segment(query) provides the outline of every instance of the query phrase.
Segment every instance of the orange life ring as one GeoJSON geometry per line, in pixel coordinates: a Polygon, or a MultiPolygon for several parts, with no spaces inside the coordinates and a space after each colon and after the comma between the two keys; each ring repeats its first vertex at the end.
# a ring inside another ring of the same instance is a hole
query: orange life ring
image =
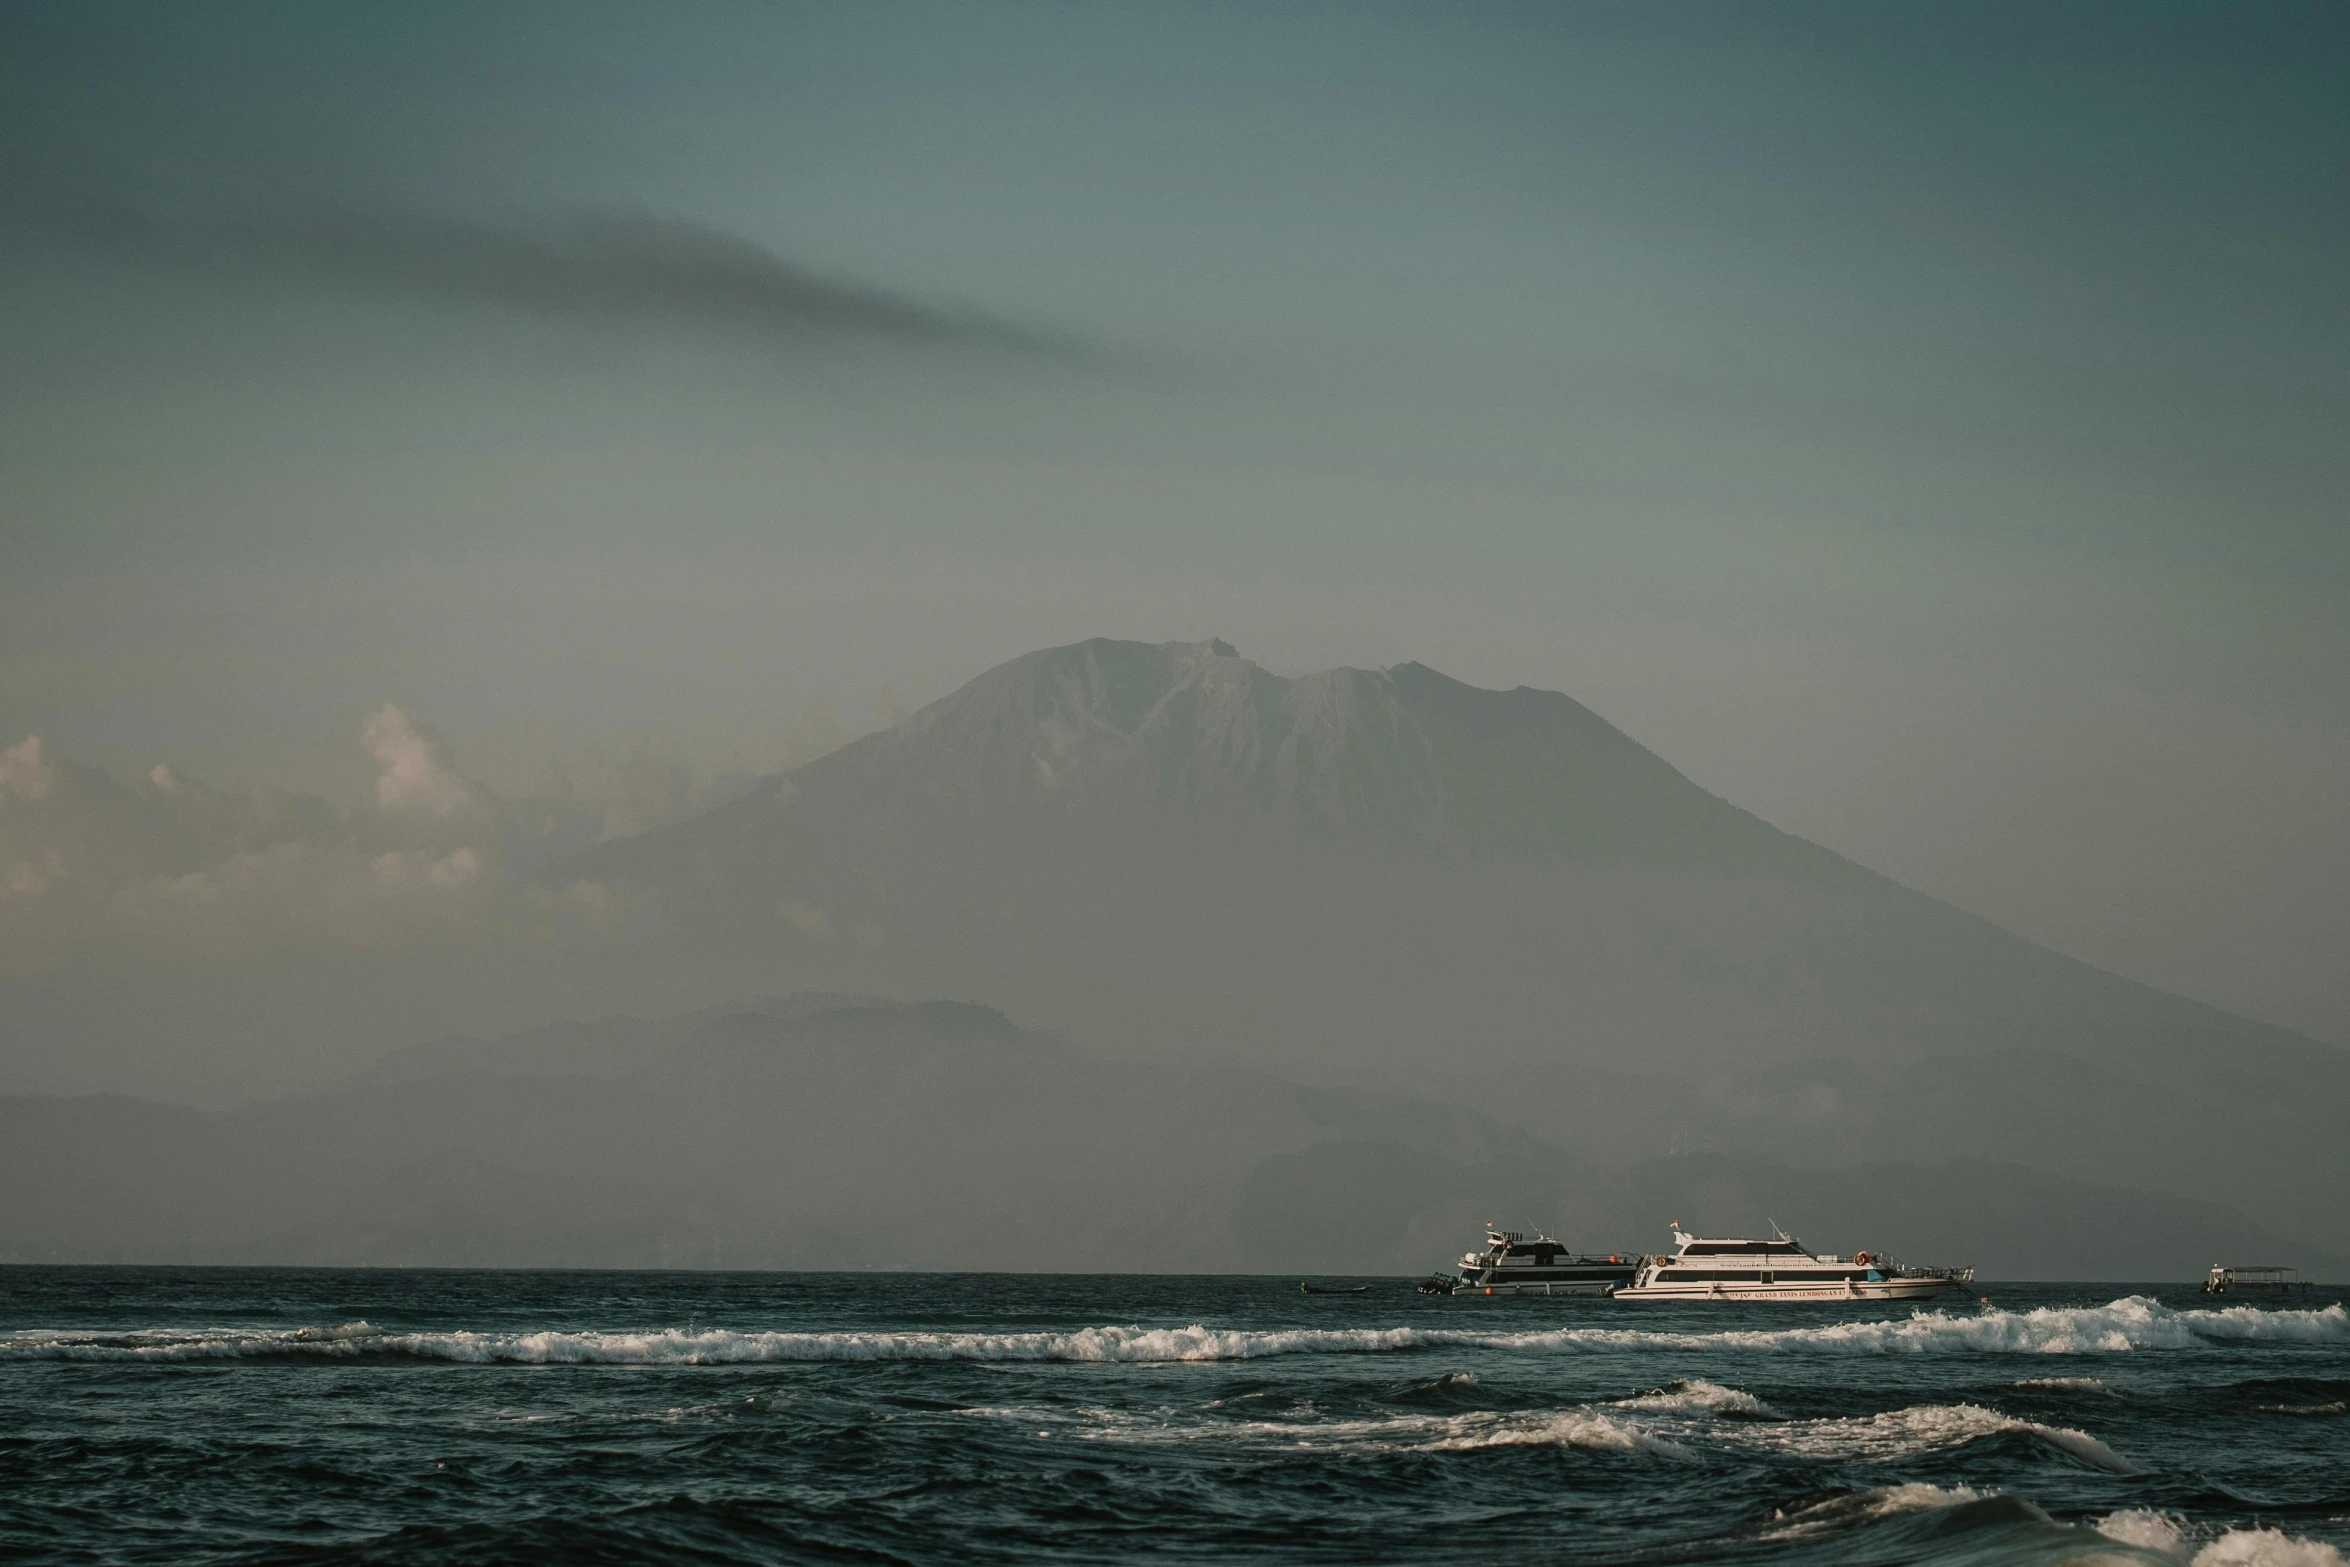
{"type": "Polygon", "coordinates": [[[1872,1260],[1871,1254],[1865,1250],[1854,1254],[1853,1261],[1855,1265],[1866,1266],[1870,1264],[1872,1260]]]}

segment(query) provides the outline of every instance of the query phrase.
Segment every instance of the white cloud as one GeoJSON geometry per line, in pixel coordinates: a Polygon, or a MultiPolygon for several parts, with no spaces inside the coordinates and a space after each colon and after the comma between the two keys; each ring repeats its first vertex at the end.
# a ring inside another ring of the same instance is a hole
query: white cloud
{"type": "Polygon", "coordinates": [[[449,889],[463,887],[474,881],[481,872],[481,857],[474,849],[462,847],[438,858],[425,851],[387,852],[372,861],[372,869],[378,880],[390,887],[422,887],[449,889]]]}
{"type": "Polygon", "coordinates": [[[505,801],[460,771],[447,741],[394,705],[371,714],[359,737],[380,768],[372,802],[350,810],[316,796],[269,789],[216,790],[159,762],[133,787],[47,753],[34,735],[0,753],[0,975],[30,973],[82,955],[245,957],[283,951],[378,950],[498,936],[534,940],[568,931],[591,937],[619,935],[632,915],[612,891],[581,881],[540,885],[539,874],[606,836],[660,824],[703,806],[712,792],[684,768],[645,756],[559,795],[505,801]]]}
{"type": "Polygon", "coordinates": [[[447,744],[432,730],[415,725],[400,708],[387,703],[372,714],[362,732],[362,741],[383,769],[376,786],[377,802],[385,811],[421,811],[436,817],[447,817],[475,803],[481,789],[457,772],[447,744]]]}
{"type": "Polygon", "coordinates": [[[22,742],[0,753],[0,801],[12,796],[20,800],[37,803],[45,799],[54,783],[55,772],[44,760],[41,740],[37,736],[27,736],[22,742]]]}
{"type": "Polygon", "coordinates": [[[55,849],[43,851],[38,861],[28,858],[15,864],[0,883],[0,894],[16,898],[29,899],[41,896],[66,875],[62,859],[55,849]]]}

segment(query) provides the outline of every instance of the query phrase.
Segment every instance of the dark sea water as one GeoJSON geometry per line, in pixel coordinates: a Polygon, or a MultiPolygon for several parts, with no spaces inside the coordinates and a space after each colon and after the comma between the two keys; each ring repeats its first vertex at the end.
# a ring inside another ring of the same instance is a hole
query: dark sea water
{"type": "Polygon", "coordinates": [[[1832,1563],[2148,1562],[2317,1567],[2350,1543],[2350,1316],[2326,1294],[2293,1309],[2215,1304],[2185,1290],[1988,1285],[1994,1303],[1937,1310],[1424,1298],[1392,1279],[1362,1297],[1306,1297],[1285,1279],[125,1269],[0,1267],[0,1557],[59,1562],[600,1562],[1277,1560],[1832,1563]]]}

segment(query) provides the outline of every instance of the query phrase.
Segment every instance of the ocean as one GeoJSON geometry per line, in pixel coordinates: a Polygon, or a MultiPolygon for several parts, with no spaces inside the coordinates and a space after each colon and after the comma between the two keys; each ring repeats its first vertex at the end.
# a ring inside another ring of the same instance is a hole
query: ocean
{"type": "Polygon", "coordinates": [[[1361,1296],[1306,1296],[1284,1278],[14,1267],[0,1268],[0,1559],[76,1563],[416,1563],[1103,1562],[1142,1558],[1286,1562],[1961,1563],[2191,1562],[2210,1567],[2321,1567],[2350,1549],[2350,1317],[2330,1293],[2284,1306],[2220,1301],[2172,1286],[1992,1285],[1945,1309],[1421,1297],[1391,1278],[1361,1296]]]}

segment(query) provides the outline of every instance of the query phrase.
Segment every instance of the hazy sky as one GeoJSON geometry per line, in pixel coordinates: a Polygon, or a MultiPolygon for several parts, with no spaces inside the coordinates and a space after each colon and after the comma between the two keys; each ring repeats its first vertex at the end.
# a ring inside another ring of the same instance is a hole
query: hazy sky
{"type": "Polygon", "coordinates": [[[1280,671],[1418,659],[1480,684],[1560,687],[1763,817],[2084,959],[2350,1044],[2350,11],[2338,6],[447,6],[15,5],[0,54],[0,749],[37,733],[47,756],[361,795],[383,761],[382,704],[437,725],[473,776],[516,790],[587,757],[755,769],[1028,649],[1090,635],[1226,639],[1280,671]]]}

